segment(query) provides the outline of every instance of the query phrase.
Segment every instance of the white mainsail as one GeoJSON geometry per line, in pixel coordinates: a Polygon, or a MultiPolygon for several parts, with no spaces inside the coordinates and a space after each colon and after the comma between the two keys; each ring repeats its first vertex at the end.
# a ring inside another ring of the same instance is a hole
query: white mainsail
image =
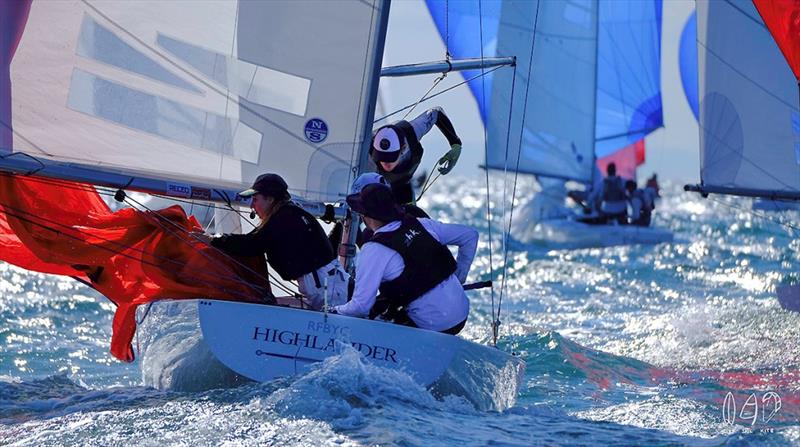
{"type": "Polygon", "coordinates": [[[517,56],[517,70],[499,70],[493,75],[490,111],[487,127],[489,149],[486,163],[489,168],[514,170],[550,177],[590,182],[593,174],[595,137],[595,106],[598,3],[590,0],[572,0],[568,1],[511,1],[503,3],[497,38],[497,54],[517,56]],[[520,158],[517,170],[517,153],[520,158]],[[508,107],[513,101],[513,111],[508,107]],[[514,88],[512,101],[512,83],[514,88]]]}
{"type": "Polygon", "coordinates": [[[708,1],[698,0],[697,5],[699,91],[700,103],[701,191],[769,197],[800,197],[800,114],[798,110],[797,82],[779,49],[751,1],[747,0],[708,1]]]}
{"type": "Polygon", "coordinates": [[[11,65],[14,149],[43,161],[172,182],[171,195],[194,195],[188,184],[231,190],[245,189],[262,172],[277,172],[286,179],[292,193],[311,200],[340,200],[347,192],[371,116],[369,99],[372,93],[380,10],[375,1],[275,1],[261,2],[95,1],[33,2],[21,43],[11,65]]]}

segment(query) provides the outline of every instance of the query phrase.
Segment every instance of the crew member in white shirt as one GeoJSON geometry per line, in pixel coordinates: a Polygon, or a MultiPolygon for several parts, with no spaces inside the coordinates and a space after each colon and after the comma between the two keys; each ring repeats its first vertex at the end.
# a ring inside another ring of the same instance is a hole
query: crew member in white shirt
{"type": "Polygon", "coordinates": [[[358,194],[352,194],[346,199],[351,209],[362,215],[367,226],[375,232],[373,238],[363,246],[357,261],[355,288],[351,302],[334,307],[335,312],[345,315],[373,318],[377,315],[386,316],[398,323],[456,335],[465,325],[469,311],[469,302],[462,286],[466,279],[477,248],[478,232],[471,227],[455,224],[448,224],[424,218],[419,219],[405,214],[396,203],[389,187],[381,184],[369,184],[358,194]],[[457,260],[453,259],[447,245],[458,245],[457,260]],[[380,290],[382,300],[376,304],[376,298],[380,290]]]}

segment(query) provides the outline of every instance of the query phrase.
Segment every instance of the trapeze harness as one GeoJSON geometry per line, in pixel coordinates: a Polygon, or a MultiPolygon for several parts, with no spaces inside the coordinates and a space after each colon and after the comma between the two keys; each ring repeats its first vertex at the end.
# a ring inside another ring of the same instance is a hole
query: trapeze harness
{"type": "Polygon", "coordinates": [[[456,271],[456,262],[448,248],[435,239],[415,217],[407,216],[402,219],[400,227],[395,231],[375,233],[370,242],[379,243],[399,253],[404,263],[403,272],[395,279],[381,283],[379,288],[380,294],[368,317],[372,320],[379,315],[398,324],[415,325],[406,312],[408,305],[446,280],[456,271]]]}

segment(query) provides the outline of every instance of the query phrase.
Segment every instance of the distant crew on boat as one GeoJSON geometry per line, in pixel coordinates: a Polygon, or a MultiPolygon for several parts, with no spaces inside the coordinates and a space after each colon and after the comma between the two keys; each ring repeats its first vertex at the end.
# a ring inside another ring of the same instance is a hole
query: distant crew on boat
{"type": "Polygon", "coordinates": [[[630,215],[630,224],[645,227],[650,225],[652,212],[655,207],[655,196],[647,189],[637,188],[636,182],[632,180],[628,180],[625,185],[631,210],[630,215]]]}
{"type": "Polygon", "coordinates": [[[346,200],[352,210],[362,215],[367,226],[375,234],[363,246],[357,261],[355,287],[351,301],[333,308],[332,311],[345,315],[390,320],[400,324],[452,334],[460,332],[466,323],[469,311],[469,302],[462,286],[466,279],[477,248],[478,232],[471,227],[455,224],[447,224],[425,218],[417,218],[405,213],[397,203],[390,188],[380,183],[372,183],[363,187],[359,193],[349,195],[346,200]],[[454,259],[446,245],[458,245],[458,259],[454,259]]]}
{"type": "Polygon", "coordinates": [[[416,199],[411,182],[424,154],[424,149],[419,140],[430,131],[434,125],[442,132],[451,148],[437,163],[439,173],[446,176],[455,166],[460,156],[462,143],[449,119],[440,106],[428,110],[418,116],[411,121],[402,120],[379,128],[374,134],[369,154],[376,165],[377,171],[388,181],[398,203],[415,205],[416,199]]]}
{"type": "Polygon", "coordinates": [[[624,180],[616,174],[616,166],[614,162],[607,164],[607,176],[603,179],[601,188],[593,189],[592,195],[589,199],[589,203],[599,203],[599,219],[596,219],[593,223],[607,224],[615,222],[621,225],[627,224],[627,209],[628,203],[624,180]]]}
{"type": "Polygon", "coordinates": [[[227,234],[210,239],[211,245],[229,254],[239,256],[256,256],[266,254],[269,265],[286,281],[297,281],[299,291],[311,309],[319,310],[323,308],[326,292],[329,306],[347,302],[349,276],[341,266],[323,229],[316,218],[292,201],[285,180],[277,174],[268,173],[259,176],[250,189],[238,193],[243,197],[252,197],[251,207],[260,219],[260,224],[248,234],[227,234]]]}

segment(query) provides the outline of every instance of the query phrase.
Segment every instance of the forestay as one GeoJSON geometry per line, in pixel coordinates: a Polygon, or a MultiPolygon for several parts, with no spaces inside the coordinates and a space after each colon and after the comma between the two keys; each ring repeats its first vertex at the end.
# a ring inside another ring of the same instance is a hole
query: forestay
{"type": "Polygon", "coordinates": [[[190,194],[187,184],[237,190],[248,186],[258,174],[268,171],[282,174],[294,193],[313,200],[336,200],[345,195],[369,118],[369,92],[373,73],[379,12],[373,0],[346,2],[273,2],[93,1],[33,2],[22,41],[11,66],[14,149],[40,159],[174,182],[172,195],[190,194]]]}
{"type": "Polygon", "coordinates": [[[800,197],[800,116],[798,108],[796,79],[750,0],[709,1],[697,0],[697,23],[700,112],[701,179],[703,184],[700,190],[744,195],[800,197]]]}

